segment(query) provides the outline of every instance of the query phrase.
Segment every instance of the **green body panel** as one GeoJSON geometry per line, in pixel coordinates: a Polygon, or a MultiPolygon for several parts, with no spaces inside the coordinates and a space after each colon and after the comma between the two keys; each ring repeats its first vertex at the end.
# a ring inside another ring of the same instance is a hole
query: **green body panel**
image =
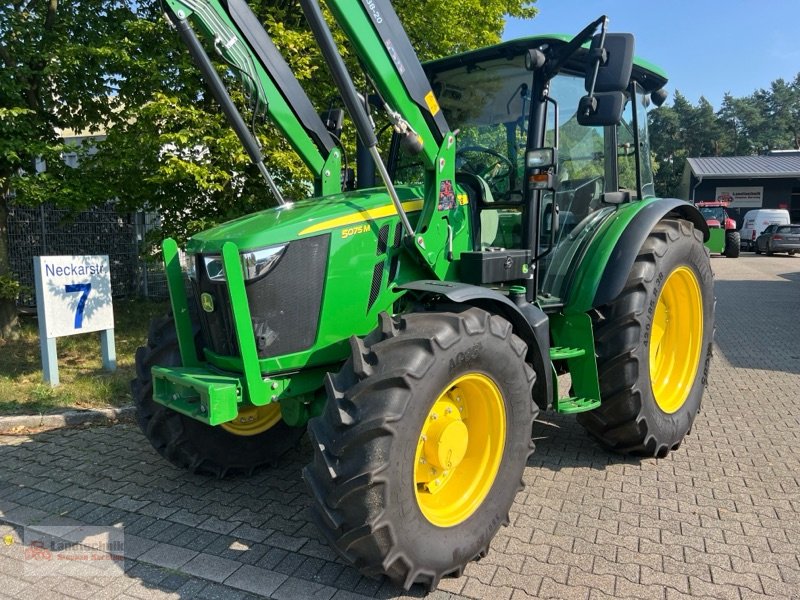
{"type": "Polygon", "coordinates": [[[228,62],[232,63],[255,80],[244,77],[245,86],[253,88],[253,93],[259,96],[260,104],[314,176],[317,193],[323,195],[335,193],[341,190],[340,172],[341,168],[341,151],[335,148],[326,158],[295,116],[287,102],[258,61],[253,59],[243,36],[231,21],[225,10],[217,0],[195,0],[190,4],[175,0],[165,0],[170,7],[179,18],[185,18],[195,23],[207,39],[216,46],[228,62]],[[225,44],[216,44],[215,40],[225,40],[225,44]],[[235,38],[236,44],[230,44],[235,38]]]}
{"type": "Polygon", "coordinates": [[[565,303],[563,311],[565,315],[577,315],[586,313],[594,307],[593,302],[602,276],[620,237],[639,212],[652,203],[659,202],[658,198],[647,198],[639,201],[622,204],[608,214],[598,226],[585,251],[575,256],[566,268],[573,271],[572,282],[562,299],[565,303]]]}
{"type": "Polygon", "coordinates": [[[711,253],[722,254],[725,249],[725,244],[726,232],[723,228],[715,227],[709,227],[709,239],[704,243],[711,253]]]}

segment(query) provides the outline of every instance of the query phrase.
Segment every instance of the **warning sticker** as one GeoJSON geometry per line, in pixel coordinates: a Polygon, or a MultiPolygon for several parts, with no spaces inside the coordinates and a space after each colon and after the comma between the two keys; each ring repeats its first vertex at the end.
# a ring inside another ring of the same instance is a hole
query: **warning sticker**
{"type": "Polygon", "coordinates": [[[425,100],[430,111],[433,116],[437,115],[440,111],[440,107],[436,98],[432,90],[425,96],[425,100]]]}

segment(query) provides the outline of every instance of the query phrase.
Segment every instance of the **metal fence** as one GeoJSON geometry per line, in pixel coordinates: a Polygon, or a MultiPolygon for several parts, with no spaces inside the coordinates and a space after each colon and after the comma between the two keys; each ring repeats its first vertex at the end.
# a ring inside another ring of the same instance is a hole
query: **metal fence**
{"type": "Polygon", "coordinates": [[[110,204],[77,214],[45,204],[37,207],[10,206],[8,219],[9,257],[12,272],[24,287],[18,303],[21,308],[35,308],[33,269],[33,257],[49,255],[108,255],[111,269],[112,294],[115,298],[130,297],[146,297],[152,299],[167,299],[166,279],[160,260],[144,260],[141,256],[145,234],[158,226],[158,217],[152,213],[120,213],[110,204]]]}

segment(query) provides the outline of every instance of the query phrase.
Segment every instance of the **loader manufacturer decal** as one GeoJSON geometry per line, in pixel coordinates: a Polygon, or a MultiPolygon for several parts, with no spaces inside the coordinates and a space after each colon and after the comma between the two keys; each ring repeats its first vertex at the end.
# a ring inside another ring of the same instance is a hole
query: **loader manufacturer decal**
{"type": "Polygon", "coordinates": [[[452,181],[448,179],[440,182],[440,191],[438,207],[438,211],[447,211],[456,207],[456,197],[452,181]]]}

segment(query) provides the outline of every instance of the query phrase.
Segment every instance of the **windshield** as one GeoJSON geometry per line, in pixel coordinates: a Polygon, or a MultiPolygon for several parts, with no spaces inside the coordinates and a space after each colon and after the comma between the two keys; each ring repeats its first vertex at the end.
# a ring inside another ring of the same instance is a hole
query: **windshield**
{"type": "MultiPolygon", "coordinates": [[[[487,183],[492,195],[491,201],[518,202],[522,200],[522,180],[530,103],[530,87],[533,75],[525,69],[523,56],[518,56],[510,60],[505,58],[485,61],[475,65],[460,67],[432,76],[432,87],[449,125],[457,134],[457,171],[477,175],[487,183]]],[[[413,157],[401,154],[394,178],[401,183],[421,182],[421,164],[413,157]]]]}
{"type": "Polygon", "coordinates": [[[700,211],[706,221],[711,220],[715,220],[721,223],[725,220],[725,213],[723,207],[700,207],[700,211]]]}

